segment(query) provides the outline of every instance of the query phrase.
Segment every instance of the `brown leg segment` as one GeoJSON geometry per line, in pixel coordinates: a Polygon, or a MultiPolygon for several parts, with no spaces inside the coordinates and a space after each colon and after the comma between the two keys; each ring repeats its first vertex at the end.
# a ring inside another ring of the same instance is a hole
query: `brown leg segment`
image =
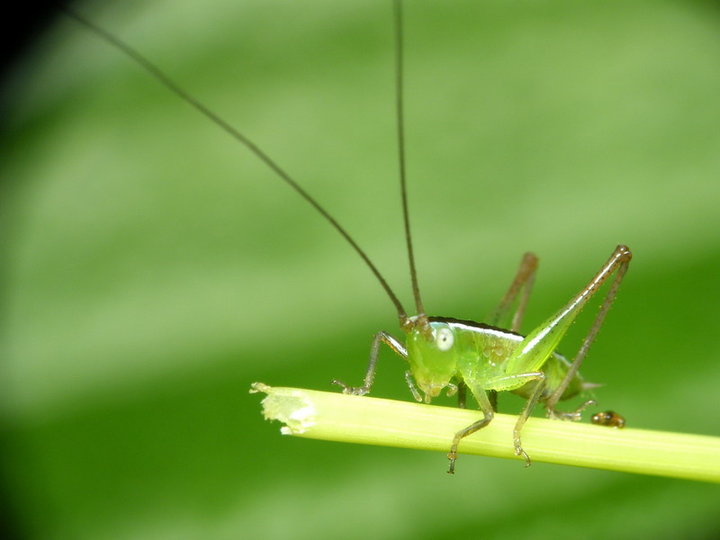
{"type": "Polygon", "coordinates": [[[605,318],[616,295],[623,278],[628,268],[632,255],[628,246],[618,245],[606,263],[586,287],[571,300],[568,306],[575,304],[583,304],[596,293],[600,286],[615,272],[615,276],[612,281],[609,289],[588,333],[584,339],[569,368],[564,379],[546,401],[546,406],[550,416],[558,416],[555,407],[570,383],[577,373],[605,318]]]}
{"type": "MultiPolygon", "coordinates": [[[[407,350],[395,338],[386,332],[380,331],[374,335],[371,347],[368,368],[362,386],[358,387],[351,387],[336,379],[332,379],[331,383],[341,386],[344,394],[360,395],[364,395],[368,394],[372,386],[374,379],[380,344],[382,342],[389,346],[395,353],[404,358],[407,358],[407,350]]],[[[411,385],[411,391],[414,389],[411,385]]]]}
{"type": "Polygon", "coordinates": [[[520,329],[531,291],[533,286],[538,264],[538,258],[532,253],[529,252],[524,254],[515,277],[509,288],[497,307],[488,320],[489,325],[497,326],[506,315],[521,292],[519,303],[510,323],[510,330],[517,333],[520,329]]]}

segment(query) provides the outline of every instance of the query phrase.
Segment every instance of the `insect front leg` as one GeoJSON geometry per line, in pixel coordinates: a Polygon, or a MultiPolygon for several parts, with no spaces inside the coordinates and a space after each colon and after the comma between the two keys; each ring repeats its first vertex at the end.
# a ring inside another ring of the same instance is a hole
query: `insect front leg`
{"type": "MultiPolygon", "coordinates": [[[[383,331],[379,331],[374,337],[371,346],[368,367],[362,386],[356,387],[352,387],[334,378],[331,382],[342,387],[343,394],[361,395],[365,395],[369,393],[374,380],[377,361],[381,342],[386,344],[397,354],[407,360],[407,352],[404,346],[391,335],[383,331]]],[[[416,387],[408,381],[411,390],[416,400],[419,395],[416,387]]]]}
{"type": "Polygon", "coordinates": [[[408,386],[415,400],[419,402],[423,402],[424,398],[417,386],[410,370],[405,371],[405,379],[408,386]]]}

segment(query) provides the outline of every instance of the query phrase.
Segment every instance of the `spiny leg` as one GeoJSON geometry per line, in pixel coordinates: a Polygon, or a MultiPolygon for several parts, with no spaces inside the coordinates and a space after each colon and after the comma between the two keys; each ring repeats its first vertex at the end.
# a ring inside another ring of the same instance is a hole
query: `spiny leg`
{"type": "MultiPolygon", "coordinates": [[[[617,273],[598,316],[575,359],[563,374],[556,379],[547,379],[547,387],[551,395],[545,400],[550,417],[564,417],[555,411],[555,405],[562,396],[577,373],[579,367],[607,312],[631,257],[630,249],[622,245],[617,247],[610,258],[592,280],[561,309],[542,324],[530,332],[515,349],[507,361],[505,372],[509,375],[543,371],[543,367],[582,309],[599,288],[613,273],[617,273]]],[[[499,386],[501,380],[496,384],[490,384],[486,386],[499,390],[511,390],[520,386],[508,387],[499,386]]],[[[576,413],[571,413],[565,418],[576,418],[576,413]]]]}
{"type": "MultiPolygon", "coordinates": [[[[597,335],[616,296],[621,282],[628,268],[632,255],[631,251],[627,246],[619,245],[602,268],[590,282],[567,306],[570,307],[577,304],[578,311],[610,276],[615,272],[615,276],[589,331],[582,343],[561,383],[554,390],[546,402],[546,407],[550,416],[563,416],[555,411],[555,407],[570,383],[577,373],[589,349],[597,335]]],[[[570,414],[576,420],[581,410],[592,402],[586,402],[581,408],[570,414]]]]}
{"type": "Polygon", "coordinates": [[[483,414],[483,418],[480,420],[457,432],[454,437],[449,453],[448,452],[449,465],[448,474],[454,474],[458,446],[461,440],[489,424],[492,420],[494,416],[494,412],[484,390],[471,388],[483,414]]]}
{"type": "MultiPolygon", "coordinates": [[[[374,379],[380,344],[382,342],[389,346],[398,355],[406,359],[407,357],[407,352],[400,342],[386,332],[381,331],[375,334],[371,346],[368,367],[362,386],[356,387],[351,387],[336,379],[332,379],[331,383],[341,386],[344,394],[360,395],[364,395],[368,394],[372,386],[374,379]]],[[[410,388],[416,398],[419,394],[413,384],[410,388]]]]}
{"type": "Polygon", "coordinates": [[[522,291],[516,311],[513,315],[509,329],[514,332],[519,332],[532,289],[538,265],[538,258],[532,253],[529,252],[524,254],[515,277],[506,293],[495,310],[488,319],[488,323],[494,326],[499,325],[501,321],[506,315],[514,303],[519,293],[522,291]]]}

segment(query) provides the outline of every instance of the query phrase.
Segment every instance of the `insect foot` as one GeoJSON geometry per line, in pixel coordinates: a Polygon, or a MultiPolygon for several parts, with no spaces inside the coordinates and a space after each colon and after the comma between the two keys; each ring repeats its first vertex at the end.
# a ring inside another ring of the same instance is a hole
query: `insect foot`
{"type": "Polygon", "coordinates": [[[363,396],[369,393],[369,389],[365,386],[359,387],[355,387],[349,386],[342,382],[336,379],[332,379],[331,383],[342,387],[342,392],[343,394],[363,396]]]}
{"type": "Polygon", "coordinates": [[[515,435],[513,443],[514,443],[514,451],[516,456],[522,456],[525,461],[525,468],[529,467],[532,463],[532,462],[528,454],[524,450],[521,445],[521,441],[519,436],[515,435]]]}
{"type": "Polygon", "coordinates": [[[524,465],[526,468],[531,466],[532,465],[532,461],[529,456],[524,450],[522,447],[516,445],[515,450],[515,455],[518,456],[522,456],[525,461],[525,465],[524,465]]]}

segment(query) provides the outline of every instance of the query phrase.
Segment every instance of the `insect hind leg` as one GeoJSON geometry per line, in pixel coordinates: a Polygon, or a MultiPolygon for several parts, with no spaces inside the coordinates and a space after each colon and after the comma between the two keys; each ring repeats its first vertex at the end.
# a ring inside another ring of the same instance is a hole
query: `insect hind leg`
{"type": "Polygon", "coordinates": [[[539,260],[533,253],[528,252],[524,254],[515,277],[506,293],[495,310],[488,318],[488,323],[494,326],[500,325],[514,303],[519,294],[520,296],[518,305],[512,317],[509,329],[514,332],[519,332],[527,306],[534,282],[539,260]]]}
{"type": "MultiPolygon", "coordinates": [[[[510,321],[509,329],[513,332],[519,332],[521,327],[535,278],[539,261],[538,257],[530,252],[526,252],[523,256],[516,274],[510,286],[494,311],[487,319],[488,324],[495,326],[502,326],[506,324],[504,320],[520,294],[520,298],[510,321]]],[[[492,408],[496,413],[498,410],[498,392],[490,389],[488,396],[492,408]]],[[[459,402],[459,406],[464,407],[464,403],[459,402]]]]}
{"type": "Polygon", "coordinates": [[[582,413],[586,408],[598,404],[594,399],[589,399],[584,402],[574,410],[570,411],[559,411],[553,406],[552,410],[546,403],[546,407],[549,417],[555,419],[574,421],[579,421],[582,417],[582,413]]]}
{"type": "Polygon", "coordinates": [[[619,245],[602,268],[590,282],[567,306],[577,305],[578,312],[590,298],[596,293],[598,289],[613,273],[615,274],[601,306],[589,330],[575,356],[562,381],[553,391],[545,403],[549,417],[568,418],[568,414],[570,419],[579,419],[580,412],[587,406],[594,403],[591,399],[572,413],[562,413],[556,410],[556,406],[571,382],[576,375],[590,347],[595,339],[616,296],[620,285],[629,266],[632,256],[631,250],[627,246],[619,245]]]}

